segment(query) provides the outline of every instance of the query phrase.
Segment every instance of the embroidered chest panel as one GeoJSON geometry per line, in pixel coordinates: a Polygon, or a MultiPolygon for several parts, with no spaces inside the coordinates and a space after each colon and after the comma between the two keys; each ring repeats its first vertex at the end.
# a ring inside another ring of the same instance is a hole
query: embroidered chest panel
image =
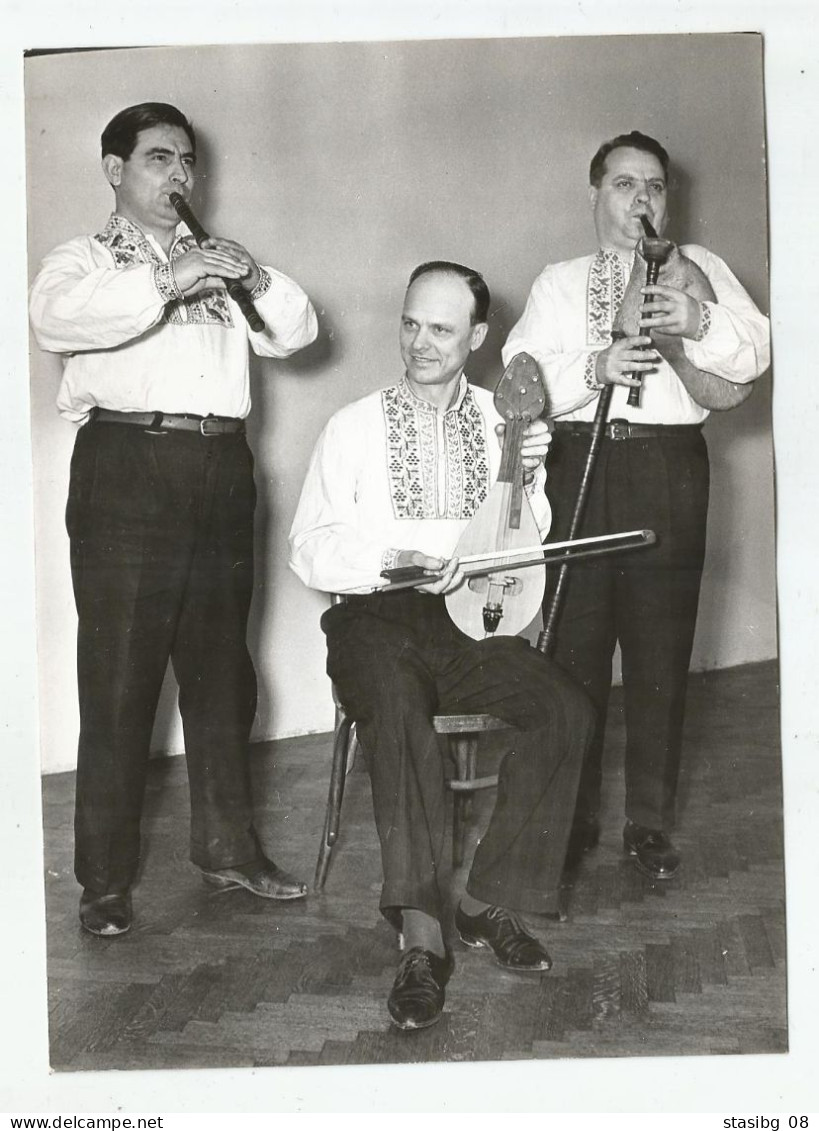
{"type": "Polygon", "coordinates": [[[609,344],[611,340],[611,328],[624,296],[628,278],[628,272],[622,260],[614,251],[601,249],[596,254],[589,269],[587,288],[587,345],[609,344]]]}
{"type": "Polygon", "coordinates": [[[489,492],[490,470],[484,419],[469,387],[458,407],[450,410],[443,416],[442,428],[438,427],[436,410],[415,398],[399,385],[382,391],[381,397],[386,430],[388,474],[394,516],[398,519],[442,518],[465,519],[472,517],[489,492]],[[444,490],[440,493],[439,469],[445,477],[444,490]],[[443,512],[438,498],[443,498],[443,512]]]}
{"type": "MultiPolygon", "coordinates": [[[[123,269],[141,263],[161,265],[162,260],[140,229],[124,217],[112,215],[103,231],[94,237],[98,243],[107,248],[113,257],[116,269],[123,269]]],[[[163,317],[167,323],[177,325],[191,325],[214,324],[230,327],[234,325],[225,293],[221,288],[201,292],[189,299],[171,301],[165,305],[163,317]]],[[[197,246],[192,236],[184,236],[177,239],[171,249],[170,257],[171,262],[197,246]]]]}

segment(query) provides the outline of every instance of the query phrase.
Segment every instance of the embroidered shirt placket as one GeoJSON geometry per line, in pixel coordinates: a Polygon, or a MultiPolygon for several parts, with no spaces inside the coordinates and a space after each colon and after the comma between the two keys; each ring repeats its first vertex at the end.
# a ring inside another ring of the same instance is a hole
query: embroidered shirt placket
{"type": "MultiPolygon", "coordinates": [[[[176,304],[176,310],[182,322],[186,324],[189,320],[188,304],[183,300],[176,304]]],[[[183,243],[184,237],[177,236],[174,241],[167,258],[168,262],[172,262],[175,257],[175,252],[178,246],[183,243]]]]}
{"type": "Polygon", "coordinates": [[[436,475],[436,517],[443,517],[447,516],[448,480],[447,448],[444,430],[445,413],[435,408],[436,475]]]}

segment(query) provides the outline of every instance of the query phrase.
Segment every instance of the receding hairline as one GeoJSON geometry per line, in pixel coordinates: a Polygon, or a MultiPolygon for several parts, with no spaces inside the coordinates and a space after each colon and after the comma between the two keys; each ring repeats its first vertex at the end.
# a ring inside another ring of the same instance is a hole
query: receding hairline
{"type": "Polygon", "coordinates": [[[471,300],[470,321],[472,325],[479,325],[486,320],[477,318],[478,304],[478,299],[465,276],[457,271],[447,267],[436,267],[426,270],[407,284],[404,297],[404,305],[411,289],[425,280],[437,276],[452,279],[460,282],[471,300]]]}

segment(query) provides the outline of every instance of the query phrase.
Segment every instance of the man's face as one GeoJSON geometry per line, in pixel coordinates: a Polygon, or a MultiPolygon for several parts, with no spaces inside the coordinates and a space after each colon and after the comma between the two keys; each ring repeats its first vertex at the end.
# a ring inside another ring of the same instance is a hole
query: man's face
{"type": "Polygon", "coordinates": [[[421,390],[456,384],[471,352],[483,342],[487,329],[486,323],[471,324],[475,298],[464,279],[444,272],[431,272],[416,279],[406,293],[401,320],[399,340],[401,353],[410,385],[425,399],[421,390]]]}
{"type": "Polygon", "coordinates": [[[184,129],[178,126],[161,124],[139,132],[132,155],[126,160],[109,153],[103,160],[104,171],[115,190],[118,213],[133,221],[148,232],[166,231],[178,224],[178,217],[169,199],[169,193],[177,191],[187,200],[193,188],[195,159],[190,139],[184,129]]]}
{"type": "Polygon", "coordinates": [[[590,186],[590,200],[592,204],[597,235],[601,246],[630,253],[645,233],[640,220],[641,215],[646,215],[659,236],[666,226],[667,190],[666,180],[660,160],[651,153],[629,147],[618,147],[608,154],[600,187],[590,186]]]}

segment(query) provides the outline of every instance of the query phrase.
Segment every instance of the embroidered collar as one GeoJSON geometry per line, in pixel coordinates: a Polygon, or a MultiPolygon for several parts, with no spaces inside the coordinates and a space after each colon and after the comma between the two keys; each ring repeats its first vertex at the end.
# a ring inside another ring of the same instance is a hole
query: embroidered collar
{"type": "MultiPolygon", "coordinates": [[[[96,240],[110,250],[118,267],[138,263],[162,264],[167,261],[154,237],[148,235],[134,222],[116,213],[111,213],[104,229],[95,236],[96,240]]],[[[180,222],[177,228],[169,259],[174,259],[190,249],[193,238],[190,234],[187,226],[180,222]]]]}
{"type": "Polygon", "coordinates": [[[597,255],[601,256],[604,260],[610,263],[618,261],[626,271],[630,271],[634,262],[635,250],[628,254],[612,248],[601,248],[598,250],[597,255]]]}
{"type": "MultiPolygon", "coordinates": [[[[397,387],[400,396],[410,401],[419,411],[437,413],[435,406],[424,400],[415,393],[410,386],[405,373],[400,380],[397,387]]],[[[461,410],[465,399],[470,390],[469,384],[466,375],[462,373],[459,381],[458,392],[452,404],[445,410],[444,415],[461,410]]]]}

